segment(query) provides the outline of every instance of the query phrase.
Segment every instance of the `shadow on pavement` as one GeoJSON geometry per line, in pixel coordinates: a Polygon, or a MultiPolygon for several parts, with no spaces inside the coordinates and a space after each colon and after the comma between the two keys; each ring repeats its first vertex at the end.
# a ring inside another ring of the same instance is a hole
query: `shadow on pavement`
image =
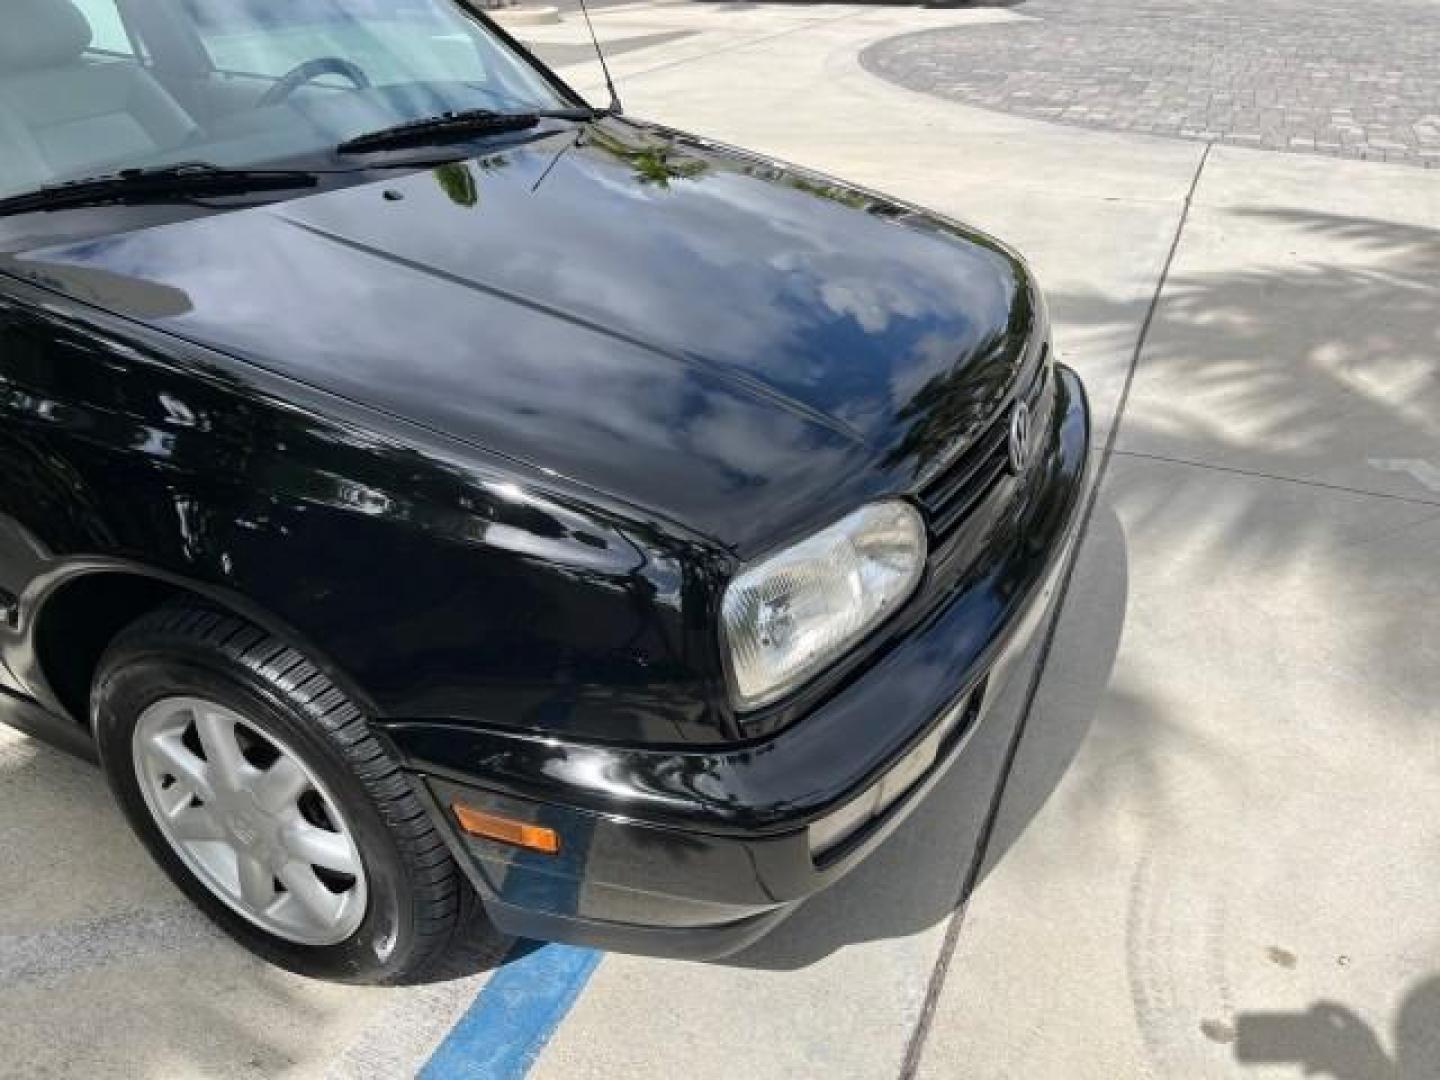
{"type": "MultiPolygon", "coordinates": [[[[1001,901],[978,910],[962,954],[971,965],[941,1022],[1000,997],[1007,1009],[971,1017],[963,1034],[936,1037],[934,1059],[953,1064],[962,1053],[1027,1051],[1031,1075],[1065,1075],[1065,1056],[1086,1045],[1117,1075],[1196,1076],[1242,1074],[1329,1075],[1341,1080],[1440,1078],[1440,978],[1413,986],[1387,1043],[1359,1017],[1381,1015],[1375,991],[1355,996],[1355,1011],[1325,1000],[1329,987],[1317,972],[1300,973],[1311,1008],[1285,1014],[1234,1010],[1270,981],[1255,969],[1250,936],[1294,930],[1301,939],[1368,934],[1369,974],[1411,976],[1436,946],[1422,898],[1434,833],[1402,792],[1432,793],[1436,683],[1440,467],[1440,231],[1404,221],[1276,207],[1217,208],[1200,202],[1158,309],[1067,610],[1064,643],[1053,655],[996,828],[990,862],[1011,848],[1048,799],[1051,808],[988,886],[1001,901]],[[1106,505],[1123,521],[1131,571],[1124,656],[1087,640],[1114,620],[1086,567],[1100,551],[1106,505]],[[1346,880],[1363,890],[1364,901],[1346,907],[1346,880]]],[[[1118,352],[1134,339],[1131,306],[1080,288],[1050,297],[1062,325],[1118,352]]]]}
{"type": "Polygon", "coordinates": [[[1220,1033],[1221,1039],[1233,1038],[1235,1059],[1243,1066],[1289,1065],[1299,1067],[1306,1076],[1326,1076],[1341,1080],[1434,1080],[1440,1058],[1440,976],[1432,976],[1417,983],[1407,995],[1395,1018],[1394,1057],[1386,1052],[1381,1037],[1348,1007],[1329,1001],[1318,1001],[1303,1013],[1240,1013],[1233,1030],[1220,1033]]]}
{"type": "MultiPolygon", "coordinates": [[[[1338,557],[1363,539],[1338,520],[1306,515],[1300,526],[1276,513],[1277,503],[1305,496],[1306,489],[1274,482],[1291,480],[1365,498],[1367,491],[1413,502],[1420,528],[1430,519],[1424,505],[1440,503],[1440,230],[1386,219],[1256,205],[1224,211],[1235,233],[1262,229],[1293,245],[1288,261],[1220,274],[1180,268],[1166,287],[1121,434],[1119,458],[1128,454],[1231,470],[1256,480],[1229,486],[1226,499],[1200,518],[1188,508],[1184,484],[1127,484],[1124,515],[1130,533],[1199,549],[1221,574],[1241,565],[1269,567],[1275,574],[1292,573],[1307,560],[1338,557]]],[[[1367,619],[1352,605],[1348,641],[1376,685],[1400,688],[1426,685],[1426,664],[1412,621],[1389,610],[1367,619]]],[[[1095,326],[1123,326],[1130,310],[1096,295],[1070,294],[1052,298],[1052,306],[1095,326]]]]}

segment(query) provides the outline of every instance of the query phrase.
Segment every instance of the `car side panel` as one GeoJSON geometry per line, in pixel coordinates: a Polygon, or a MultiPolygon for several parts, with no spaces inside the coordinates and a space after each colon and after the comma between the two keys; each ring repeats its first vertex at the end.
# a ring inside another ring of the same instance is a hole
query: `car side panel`
{"type": "Polygon", "coordinates": [[[726,572],[722,557],[661,522],[623,518],[517,470],[474,464],[486,456],[368,412],[356,421],[355,407],[23,284],[0,281],[0,587],[19,598],[15,626],[0,627],[0,659],[26,694],[53,702],[34,650],[34,629],[50,598],[81,574],[122,571],[153,575],[232,606],[321,659],[382,717],[436,718],[626,741],[710,741],[730,735],[710,623],[708,575],[726,572]]]}

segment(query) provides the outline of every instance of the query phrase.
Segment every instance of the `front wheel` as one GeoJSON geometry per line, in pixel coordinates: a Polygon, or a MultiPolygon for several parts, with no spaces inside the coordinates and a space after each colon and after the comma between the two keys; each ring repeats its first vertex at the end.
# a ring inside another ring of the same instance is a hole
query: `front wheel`
{"type": "Polygon", "coordinates": [[[393,983],[421,978],[443,954],[470,908],[460,873],[404,775],[369,730],[359,709],[314,665],[265,633],[229,615],[199,608],[167,608],[142,618],[119,635],[101,662],[91,701],[102,763],[130,824],[175,883],[229,933],[266,959],[299,973],[350,982],[393,983]]]}

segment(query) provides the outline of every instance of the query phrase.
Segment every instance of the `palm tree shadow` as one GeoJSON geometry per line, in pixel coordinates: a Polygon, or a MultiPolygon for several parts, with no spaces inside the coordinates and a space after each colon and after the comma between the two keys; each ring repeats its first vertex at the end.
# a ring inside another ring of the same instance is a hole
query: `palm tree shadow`
{"type": "MultiPolygon", "coordinates": [[[[1130,455],[1173,461],[1180,467],[1128,471],[1120,493],[1130,534],[1199,548],[1221,576],[1245,565],[1289,573],[1301,559],[1325,558],[1342,579],[1360,576],[1359,547],[1377,538],[1377,530],[1336,513],[1277,514],[1277,503],[1300,496],[1290,481],[1327,488],[1336,505],[1374,492],[1410,502],[1409,522],[1386,518],[1403,528],[1425,528],[1440,498],[1440,229],[1378,218],[1282,208],[1245,207],[1225,212],[1237,226],[1221,239],[1228,242],[1252,226],[1294,243],[1290,260],[1214,273],[1185,269],[1184,258],[1162,297],[1120,432],[1118,462],[1130,455]],[[1255,478],[1226,485],[1225,499],[1198,516],[1183,464],[1219,467],[1255,478]]],[[[1415,621],[1373,609],[1348,611],[1358,669],[1389,687],[1415,687],[1418,664],[1415,621]]],[[[1133,330],[1131,305],[1080,291],[1051,297],[1070,325],[1113,337],[1118,349],[1133,330]]]]}

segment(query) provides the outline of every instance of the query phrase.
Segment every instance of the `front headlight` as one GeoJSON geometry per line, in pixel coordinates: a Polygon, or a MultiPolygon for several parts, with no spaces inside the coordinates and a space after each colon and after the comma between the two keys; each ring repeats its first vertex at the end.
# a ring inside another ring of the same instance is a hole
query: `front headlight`
{"type": "Polygon", "coordinates": [[[781,697],[855,645],[907,599],[922,576],[926,558],[926,533],[921,515],[905,502],[887,501],[866,506],[820,532],[745,569],[728,585],[721,608],[733,695],[738,709],[753,709],[781,697]]]}

